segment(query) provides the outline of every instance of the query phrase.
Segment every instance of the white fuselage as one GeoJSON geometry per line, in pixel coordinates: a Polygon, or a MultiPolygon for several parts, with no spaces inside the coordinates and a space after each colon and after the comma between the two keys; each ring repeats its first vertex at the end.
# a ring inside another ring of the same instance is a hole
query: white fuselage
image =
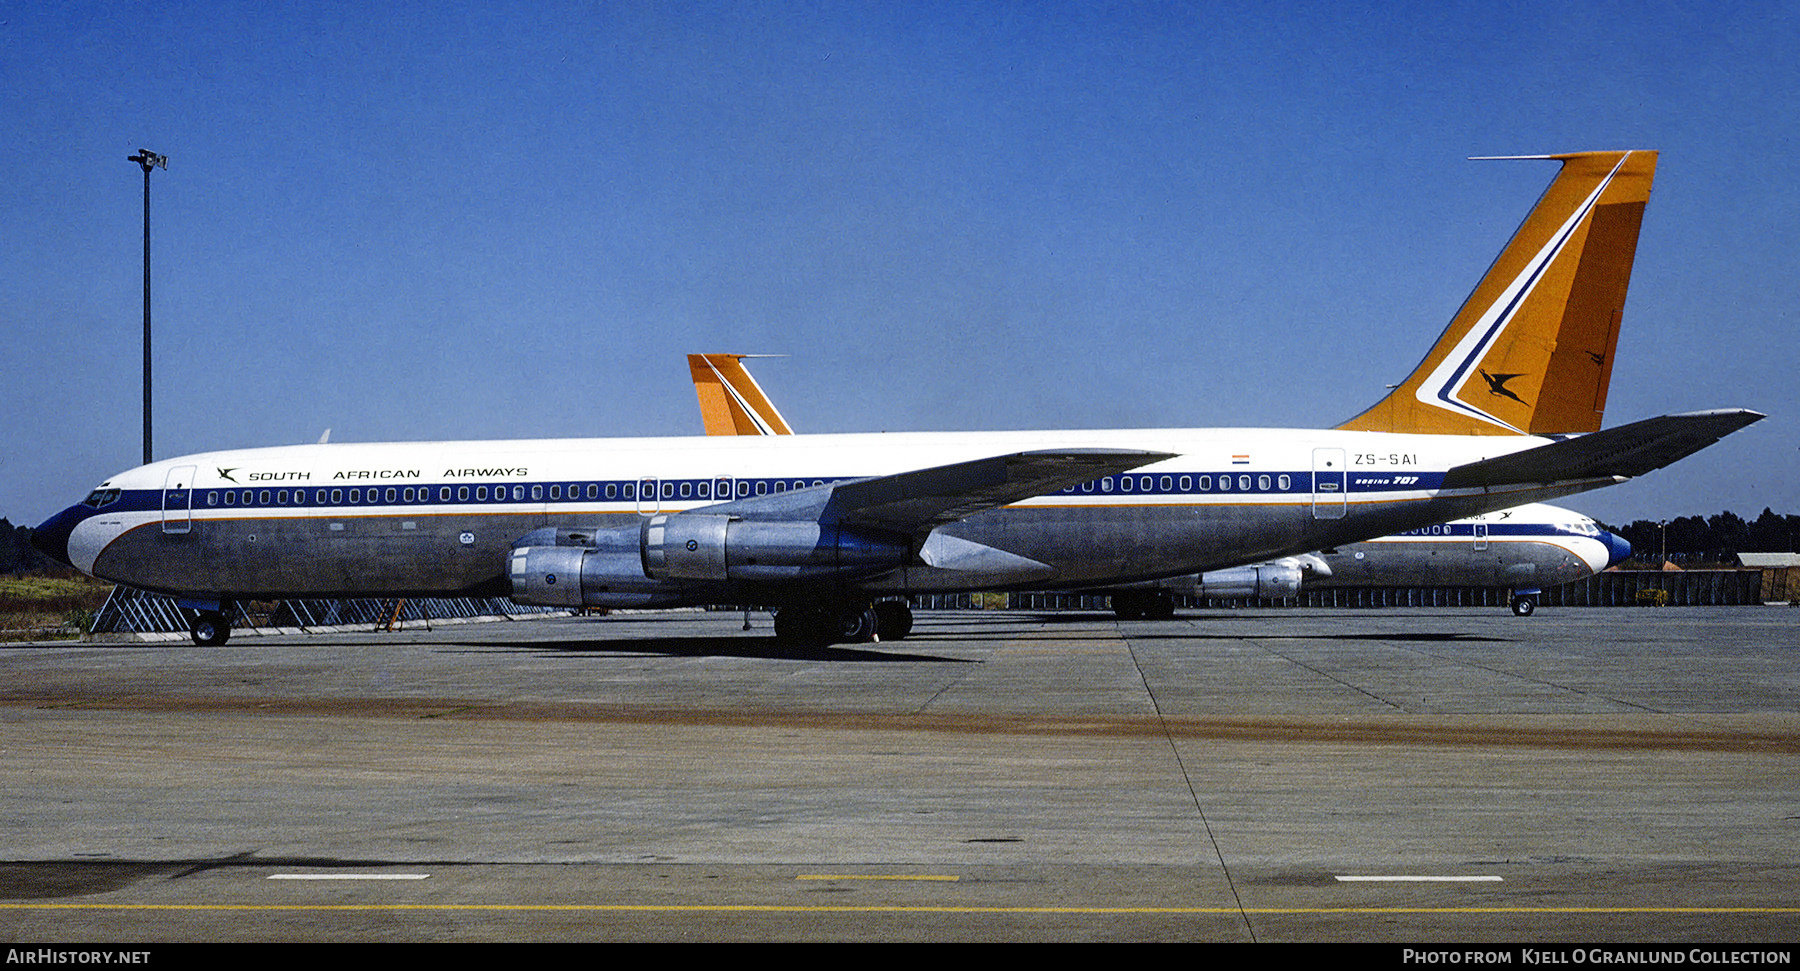
{"type": "MultiPolygon", "coordinates": [[[[87,573],[143,588],[200,597],[453,593],[500,589],[505,555],[520,537],[544,527],[618,527],[651,516],[826,484],[1038,449],[1096,448],[1159,451],[1176,456],[1139,469],[974,514],[937,531],[1050,566],[1056,575],[1029,579],[1062,586],[1148,579],[1254,562],[1393,533],[1611,483],[1611,479],[1493,489],[1438,489],[1445,469],[1546,443],[1527,436],[1454,436],[1269,429],[934,433],[306,445],[205,453],[157,462],[116,475],[45,528],[67,530],[67,560],[87,573]]],[[[976,589],[1008,584],[1007,576],[913,564],[856,582],[867,591],[976,589]]]]}

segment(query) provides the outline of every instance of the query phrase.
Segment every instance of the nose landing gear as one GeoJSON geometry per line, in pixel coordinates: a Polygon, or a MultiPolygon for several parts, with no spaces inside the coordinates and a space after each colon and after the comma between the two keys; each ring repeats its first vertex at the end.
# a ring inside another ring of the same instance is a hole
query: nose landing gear
{"type": "Polygon", "coordinates": [[[230,634],[230,616],[222,610],[199,610],[190,624],[190,635],[195,644],[201,646],[220,646],[228,641],[230,634]]]}
{"type": "Polygon", "coordinates": [[[1517,616],[1524,617],[1531,616],[1535,609],[1539,591],[1530,590],[1528,591],[1515,591],[1510,602],[1511,611],[1517,616]]]}

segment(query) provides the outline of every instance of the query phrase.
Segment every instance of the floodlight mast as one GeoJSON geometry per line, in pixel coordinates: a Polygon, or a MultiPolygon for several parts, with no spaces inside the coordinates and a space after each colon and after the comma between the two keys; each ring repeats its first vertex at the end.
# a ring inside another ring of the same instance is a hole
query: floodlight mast
{"type": "Polygon", "coordinates": [[[139,154],[127,158],[141,165],[144,174],[143,313],[143,372],[142,377],[143,399],[143,465],[152,462],[152,384],[150,204],[150,175],[152,168],[167,168],[167,157],[141,148],[139,154]]]}

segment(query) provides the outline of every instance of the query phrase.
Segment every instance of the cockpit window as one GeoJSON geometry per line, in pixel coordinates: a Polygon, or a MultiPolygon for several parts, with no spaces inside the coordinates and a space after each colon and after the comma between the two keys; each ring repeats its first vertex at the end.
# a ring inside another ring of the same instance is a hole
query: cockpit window
{"type": "Polygon", "coordinates": [[[121,490],[116,488],[110,489],[95,489],[82,503],[97,509],[118,501],[121,495],[121,490]]]}

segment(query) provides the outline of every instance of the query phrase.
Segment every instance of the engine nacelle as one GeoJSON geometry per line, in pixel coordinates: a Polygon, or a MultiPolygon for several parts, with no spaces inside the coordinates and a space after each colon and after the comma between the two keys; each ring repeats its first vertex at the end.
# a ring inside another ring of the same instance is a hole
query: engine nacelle
{"type": "Polygon", "coordinates": [[[1304,572],[1300,566],[1287,563],[1277,563],[1239,567],[1209,572],[1199,575],[1195,595],[1219,598],[1256,597],[1267,598],[1284,598],[1294,596],[1300,588],[1304,572]]]}
{"type": "Polygon", "coordinates": [[[799,581],[850,580],[879,574],[905,565],[912,553],[906,538],[875,535],[814,522],[742,520],[732,516],[701,513],[655,515],[637,527],[543,528],[526,535],[508,555],[507,573],[512,585],[511,599],[520,604],[574,608],[583,606],[652,607],[701,602],[722,582],[775,583],[799,581]]]}
{"type": "Polygon", "coordinates": [[[777,582],[828,579],[853,579],[882,573],[905,565],[912,554],[909,543],[904,537],[889,537],[815,522],[743,520],[729,515],[699,513],[654,515],[644,523],[642,531],[642,565],[645,576],[658,580],[777,582]]]}
{"type": "Polygon", "coordinates": [[[508,556],[508,575],[512,585],[511,600],[526,605],[577,608],[587,606],[624,607],[650,607],[677,606],[688,602],[678,586],[647,577],[642,570],[640,551],[621,552],[572,546],[527,546],[513,549],[508,556]]]}

